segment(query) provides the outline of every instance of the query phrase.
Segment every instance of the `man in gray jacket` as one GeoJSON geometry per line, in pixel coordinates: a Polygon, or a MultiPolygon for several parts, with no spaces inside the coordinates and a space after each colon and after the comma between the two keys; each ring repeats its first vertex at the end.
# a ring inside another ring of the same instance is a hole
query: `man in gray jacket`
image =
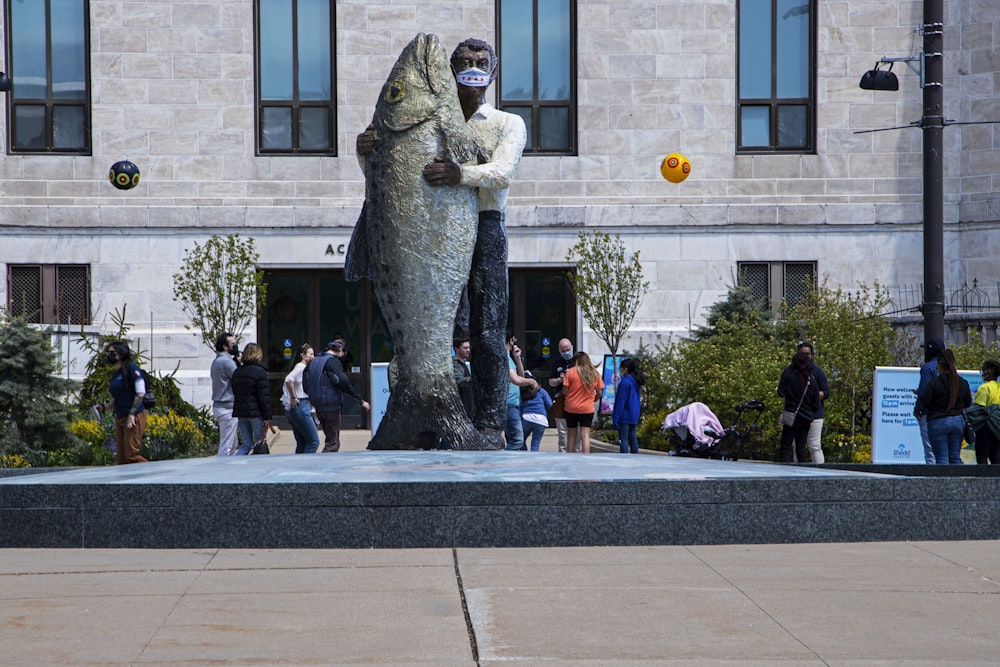
{"type": "Polygon", "coordinates": [[[216,357],[212,362],[210,372],[212,383],[212,412],[219,426],[220,436],[218,456],[226,456],[234,454],[238,449],[238,440],[237,431],[238,419],[232,416],[234,396],[231,386],[231,378],[237,367],[235,358],[237,347],[235,336],[231,333],[223,333],[218,335],[215,341],[216,357]]]}

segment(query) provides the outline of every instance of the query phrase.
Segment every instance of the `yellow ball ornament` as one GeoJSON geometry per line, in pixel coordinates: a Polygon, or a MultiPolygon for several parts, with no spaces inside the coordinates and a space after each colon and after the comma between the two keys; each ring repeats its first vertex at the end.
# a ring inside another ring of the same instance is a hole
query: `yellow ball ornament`
{"type": "Polygon", "coordinates": [[[690,160],[680,153],[671,153],[665,157],[661,163],[660,172],[664,179],[673,183],[679,183],[687,178],[691,170],[690,160]]]}

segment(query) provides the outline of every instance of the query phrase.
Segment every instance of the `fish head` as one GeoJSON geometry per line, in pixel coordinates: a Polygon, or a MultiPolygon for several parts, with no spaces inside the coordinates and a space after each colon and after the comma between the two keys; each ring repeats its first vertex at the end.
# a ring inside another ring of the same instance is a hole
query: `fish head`
{"type": "Polygon", "coordinates": [[[438,114],[442,106],[454,106],[457,102],[457,85],[452,74],[448,57],[437,35],[418,33],[401,53],[381,91],[375,114],[376,124],[395,132],[404,131],[438,114]]]}

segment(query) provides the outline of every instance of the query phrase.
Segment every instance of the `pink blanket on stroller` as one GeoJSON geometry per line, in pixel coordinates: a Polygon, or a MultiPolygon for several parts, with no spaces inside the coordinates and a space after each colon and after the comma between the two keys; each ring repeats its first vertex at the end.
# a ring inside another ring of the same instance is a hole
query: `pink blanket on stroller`
{"type": "Polygon", "coordinates": [[[722,434],[724,429],[718,418],[703,402],[693,402],[669,414],[665,417],[662,429],[664,431],[673,429],[682,440],[686,440],[688,433],[692,436],[696,442],[705,445],[711,445],[719,439],[705,434],[705,430],[711,430],[718,434],[722,434]],[[682,427],[686,432],[679,432],[682,427]]]}

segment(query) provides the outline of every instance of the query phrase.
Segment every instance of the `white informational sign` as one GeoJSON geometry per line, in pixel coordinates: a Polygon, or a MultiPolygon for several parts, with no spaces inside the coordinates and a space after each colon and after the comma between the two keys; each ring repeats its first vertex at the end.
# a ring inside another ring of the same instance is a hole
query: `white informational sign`
{"type": "Polygon", "coordinates": [[[370,370],[371,404],[370,410],[371,420],[371,429],[373,436],[386,412],[389,396],[388,371],[388,362],[371,363],[370,370]]]}
{"type": "MultiPolygon", "coordinates": [[[[913,414],[916,402],[914,391],[919,383],[919,368],[901,367],[875,367],[874,377],[872,428],[872,463],[901,463],[924,464],[924,454],[918,422],[913,414]]],[[[973,396],[982,381],[979,371],[960,371],[960,375],[969,382],[973,396]]]]}

